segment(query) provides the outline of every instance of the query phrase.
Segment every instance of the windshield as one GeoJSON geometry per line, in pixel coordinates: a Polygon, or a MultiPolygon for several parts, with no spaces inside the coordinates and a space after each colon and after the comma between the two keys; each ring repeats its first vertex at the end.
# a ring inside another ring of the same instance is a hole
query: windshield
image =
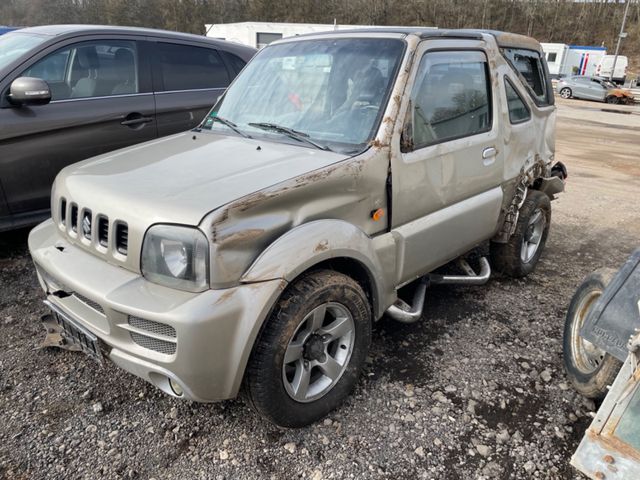
{"type": "Polygon", "coordinates": [[[221,121],[214,121],[215,116],[232,123],[239,130],[253,137],[266,137],[272,140],[299,144],[312,148],[314,143],[318,146],[345,153],[362,150],[375,134],[404,50],[404,42],[396,39],[364,39],[350,38],[300,41],[272,45],[263,49],[247,66],[210,113],[201,127],[228,134],[232,130],[221,121]],[[304,142],[302,136],[312,142],[304,142]]]}
{"type": "Polygon", "coordinates": [[[15,32],[13,32],[0,36],[0,70],[17,58],[34,47],[44,42],[48,38],[44,36],[15,32]]]}

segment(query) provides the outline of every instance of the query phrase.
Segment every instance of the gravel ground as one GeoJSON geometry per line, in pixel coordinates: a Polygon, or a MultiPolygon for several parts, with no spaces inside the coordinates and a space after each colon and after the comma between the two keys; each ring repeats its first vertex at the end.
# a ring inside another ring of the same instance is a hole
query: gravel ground
{"type": "Polygon", "coordinates": [[[353,396],[325,421],[302,430],[281,430],[258,419],[240,400],[208,405],[174,400],[142,381],[108,364],[101,368],[80,353],[35,348],[45,332],[39,323],[42,296],[25,245],[26,231],[0,235],[0,478],[28,478],[285,479],[372,478],[503,479],[518,478],[565,479],[580,478],[568,462],[590,420],[587,413],[596,407],[573,392],[563,374],[561,363],[561,337],[565,311],[574,290],[584,276],[597,267],[620,265],[637,244],[640,233],[640,214],[636,204],[640,194],[639,131],[628,126],[632,115],[608,114],[604,125],[597,104],[564,100],[559,107],[557,158],[567,163],[570,173],[568,191],[554,205],[554,219],[546,251],[536,272],[523,281],[494,276],[486,287],[439,287],[429,290],[423,322],[404,326],[385,318],[375,327],[372,348],[365,372],[353,396]]]}

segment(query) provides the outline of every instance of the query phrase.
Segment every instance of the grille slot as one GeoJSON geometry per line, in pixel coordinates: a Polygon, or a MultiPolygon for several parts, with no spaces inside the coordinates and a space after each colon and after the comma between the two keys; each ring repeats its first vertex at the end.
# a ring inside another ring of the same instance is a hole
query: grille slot
{"type": "Polygon", "coordinates": [[[105,315],[104,309],[101,306],[101,305],[94,301],[76,292],[74,292],[73,295],[75,297],[80,301],[85,304],[99,313],[103,315],[105,315]]]}
{"type": "Polygon", "coordinates": [[[82,233],[85,238],[90,240],[92,237],[92,214],[90,210],[84,209],[82,215],[82,233]]]}
{"type": "Polygon", "coordinates": [[[119,253],[123,255],[127,255],[128,249],[128,228],[127,224],[123,223],[116,223],[116,248],[119,253]]]}
{"type": "Polygon", "coordinates": [[[168,337],[176,338],[176,331],[172,326],[162,323],[141,318],[133,316],[128,316],[128,323],[133,327],[143,330],[145,330],[151,333],[168,337]]]}
{"type": "Polygon", "coordinates": [[[134,342],[139,345],[143,347],[163,354],[170,355],[174,354],[176,352],[177,344],[167,341],[161,340],[143,335],[135,332],[130,332],[131,337],[134,342]]]}
{"type": "Polygon", "coordinates": [[[62,198],[61,200],[60,209],[60,221],[63,226],[66,226],[66,216],[67,204],[66,199],[62,198]]]}
{"type": "Polygon", "coordinates": [[[98,216],[98,242],[101,246],[106,248],[108,247],[108,243],[109,225],[108,218],[103,216],[98,216]]]}
{"type": "Polygon", "coordinates": [[[76,204],[72,204],[71,207],[71,227],[74,232],[77,232],[78,216],[78,207],[76,204]]]}

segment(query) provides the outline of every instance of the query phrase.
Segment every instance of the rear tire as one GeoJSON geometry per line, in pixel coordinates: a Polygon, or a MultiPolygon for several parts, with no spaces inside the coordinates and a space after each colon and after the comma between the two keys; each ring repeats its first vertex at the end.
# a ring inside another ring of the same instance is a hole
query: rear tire
{"type": "Polygon", "coordinates": [[[276,425],[295,428],[306,426],[324,417],[342,403],[356,385],[369,348],[371,337],[371,309],[366,295],[361,286],[350,277],[330,270],[317,270],[304,275],[289,286],[282,295],[255,344],[246,372],[244,388],[248,403],[262,416],[276,425]]]}
{"type": "Polygon", "coordinates": [[[571,301],[566,318],[563,339],[563,360],[566,374],[576,390],[586,397],[593,399],[603,399],[607,392],[607,387],[613,383],[622,365],[619,360],[580,337],[579,332],[588,313],[616,273],[614,269],[604,268],[595,271],[586,277],[575,293],[571,301]]]}
{"type": "Polygon", "coordinates": [[[572,97],[572,92],[570,88],[566,87],[560,90],[560,96],[565,99],[568,99],[572,97]]]}
{"type": "Polygon", "coordinates": [[[551,216],[551,206],[549,198],[546,194],[536,190],[529,190],[526,198],[520,209],[515,232],[509,239],[507,243],[491,243],[491,255],[492,263],[495,269],[507,275],[518,278],[526,276],[534,270],[544,248],[549,231],[551,216]]]}

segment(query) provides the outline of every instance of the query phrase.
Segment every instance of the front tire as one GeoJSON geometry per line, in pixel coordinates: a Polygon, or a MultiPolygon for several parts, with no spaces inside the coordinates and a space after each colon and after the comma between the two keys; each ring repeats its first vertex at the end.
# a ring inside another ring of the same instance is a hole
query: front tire
{"type": "Polygon", "coordinates": [[[249,404],[262,416],[274,424],[284,427],[303,427],[320,419],[339,406],[355,387],[368,352],[371,338],[371,308],[362,287],[350,277],[330,270],[317,270],[304,275],[286,289],[256,342],[249,363],[245,379],[245,393],[249,404]]]}
{"type": "Polygon", "coordinates": [[[560,90],[560,96],[565,99],[568,99],[572,97],[572,92],[570,88],[566,87],[560,90]]]}
{"type": "Polygon", "coordinates": [[[619,360],[595,346],[580,336],[579,333],[589,312],[610,282],[617,271],[603,267],[586,277],[575,293],[571,301],[566,318],[563,339],[563,357],[565,372],[576,390],[586,397],[593,399],[603,399],[607,392],[607,386],[611,385],[615,379],[622,364],[619,360]]]}
{"type": "Polygon", "coordinates": [[[518,278],[526,276],[534,270],[544,248],[549,231],[551,216],[551,206],[549,198],[546,194],[536,190],[529,190],[526,198],[520,209],[515,232],[509,239],[507,243],[491,243],[491,257],[494,267],[499,271],[507,275],[518,278]]]}
{"type": "Polygon", "coordinates": [[[620,102],[619,98],[614,95],[609,95],[611,96],[606,97],[605,101],[609,104],[619,104],[620,102]]]}

